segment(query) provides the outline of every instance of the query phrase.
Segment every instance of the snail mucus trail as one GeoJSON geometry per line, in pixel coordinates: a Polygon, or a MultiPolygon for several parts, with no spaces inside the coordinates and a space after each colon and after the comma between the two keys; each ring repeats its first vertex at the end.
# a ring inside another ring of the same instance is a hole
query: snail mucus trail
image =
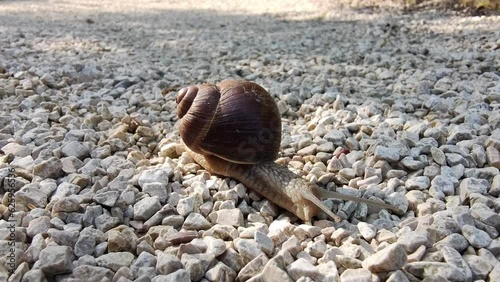
{"type": "Polygon", "coordinates": [[[281,118],[276,103],[266,90],[257,84],[248,81],[228,80],[215,84],[202,84],[183,88],[176,94],[177,114],[179,118],[179,132],[188,153],[196,162],[209,172],[235,179],[279,206],[288,210],[304,221],[310,222],[311,218],[322,211],[336,221],[341,221],[340,217],[332,212],[320,199],[329,198],[360,202],[382,209],[389,209],[397,211],[396,207],[383,202],[325,190],[301,177],[275,162],[279,151],[281,140],[281,118]]]}

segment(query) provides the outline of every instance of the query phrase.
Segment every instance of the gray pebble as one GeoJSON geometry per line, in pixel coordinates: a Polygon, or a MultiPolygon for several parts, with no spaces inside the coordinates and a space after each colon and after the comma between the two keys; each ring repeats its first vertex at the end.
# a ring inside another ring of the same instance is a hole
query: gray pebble
{"type": "Polygon", "coordinates": [[[319,275],[319,274],[318,270],[314,267],[315,266],[305,259],[301,258],[299,258],[287,267],[287,272],[290,276],[292,279],[296,280],[300,278],[301,277],[308,277],[312,279],[316,279],[319,275]]]}
{"type": "Polygon", "coordinates": [[[205,273],[205,276],[208,280],[213,281],[233,281],[236,277],[237,275],[235,271],[221,262],[218,262],[216,265],[205,273]]]}
{"type": "Polygon", "coordinates": [[[61,149],[63,156],[68,157],[72,156],[82,160],[90,156],[90,152],[88,148],[79,142],[75,141],[69,141],[69,142],[63,145],[61,149]]]}
{"type": "Polygon", "coordinates": [[[375,158],[379,160],[385,160],[389,162],[394,162],[398,161],[400,157],[399,152],[397,149],[384,147],[385,146],[377,146],[374,154],[375,158]]]}
{"type": "Polygon", "coordinates": [[[195,257],[191,255],[187,254],[183,254],[181,258],[181,261],[183,265],[185,270],[189,273],[189,278],[194,281],[198,281],[201,280],[204,276],[206,269],[201,261],[195,257]]]}
{"type": "Polygon", "coordinates": [[[87,235],[83,235],[81,234],[76,242],[74,246],[74,252],[77,257],[81,257],[87,255],[93,255],[96,244],[96,241],[94,237],[87,235]]]}
{"type": "Polygon", "coordinates": [[[235,248],[240,254],[245,262],[247,263],[249,262],[258,256],[265,253],[255,244],[253,240],[247,239],[240,239],[235,242],[235,248]]]}
{"type": "Polygon", "coordinates": [[[424,245],[428,248],[429,248],[433,245],[432,244],[429,240],[429,235],[427,232],[419,231],[414,231],[404,234],[398,238],[397,243],[401,244],[408,253],[413,253],[416,249],[422,245],[424,245]]]}
{"type": "Polygon", "coordinates": [[[217,211],[217,216],[216,223],[218,224],[227,225],[231,225],[236,227],[244,225],[244,221],[243,214],[240,209],[236,208],[232,209],[224,209],[217,211]]]}
{"type": "Polygon", "coordinates": [[[50,226],[50,217],[46,216],[41,216],[41,217],[31,220],[26,230],[26,234],[31,237],[33,237],[37,234],[45,233],[45,232],[49,230],[50,226]]]}
{"type": "Polygon", "coordinates": [[[342,273],[340,277],[340,281],[345,282],[372,282],[372,276],[371,272],[365,269],[359,268],[357,269],[347,269],[342,273]]]}
{"type": "Polygon", "coordinates": [[[155,276],[152,280],[151,278],[151,282],[185,282],[196,281],[195,279],[191,280],[189,272],[183,269],[179,269],[175,271],[174,272],[167,275],[161,275],[155,276]]]}
{"type": "Polygon", "coordinates": [[[140,220],[144,221],[148,219],[161,209],[161,205],[159,200],[158,197],[146,197],[134,204],[134,219],[136,220],[140,220]]]}
{"type": "Polygon", "coordinates": [[[115,204],[120,194],[120,192],[116,191],[106,191],[100,190],[94,195],[93,200],[96,202],[102,205],[109,207],[113,207],[115,204]]]}
{"type": "Polygon", "coordinates": [[[44,273],[52,275],[57,274],[70,273],[73,269],[72,264],[73,258],[73,254],[71,248],[67,246],[48,246],[40,252],[38,263],[38,268],[42,270],[44,273]]]}
{"type": "Polygon", "coordinates": [[[56,179],[63,175],[62,165],[61,161],[58,158],[52,157],[48,159],[41,162],[33,166],[33,174],[37,176],[39,176],[44,179],[49,178],[56,179]]]}
{"type": "Polygon", "coordinates": [[[177,212],[182,216],[186,216],[191,213],[195,211],[195,206],[199,206],[199,203],[201,200],[197,194],[193,194],[187,197],[183,198],[182,198],[178,201],[177,208],[177,212]]]}
{"type": "Polygon", "coordinates": [[[424,190],[430,187],[430,179],[426,176],[416,176],[418,177],[409,178],[405,183],[405,187],[409,190],[424,190]]]}
{"type": "Polygon", "coordinates": [[[459,194],[461,202],[463,203],[469,199],[472,193],[476,193],[484,195],[486,195],[488,190],[488,185],[489,185],[488,181],[484,179],[470,178],[466,178],[460,182],[457,192],[459,194]]]}
{"type": "Polygon", "coordinates": [[[207,246],[206,251],[206,253],[211,254],[212,254],[216,257],[217,257],[226,251],[226,246],[225,242],[221,239],[219,239],[209,236],[207,236],[203,238],[203,240],[207,246]]]}
{"type": "Polygon", "coordinates": [[[124,266],[129,267],[135,258],[133,254],[129,252],[116,252],[114,253],[110,253],[102,255],[96,258],[96,262],[98,266],[104,267],[109,269],[115,272],[120,268],[124,266]]]}
{"type": "Polygon", "coordinates": [[[462,234],[467,240],[470,244],[472,246],[476,248],[484,248],[488,246],[492,241],[492,240],[486,232],[475,227],[470,225],[464,225],[466,226],[462,226],[462,234]]]}
{"type": "Polygon", "coordinates": [[[402,245],[396,243],[389,246],[380,251],[379,251],[365,259],[362,264],[364,268],[369,270],[374,273],[383,272],[387,272],[397,270],[402,268],[407,262],[407,255],[402,245]]]}
{"type": "Polygon", "coordinates": [[[440,277],[446,279],[450,281],[466,281],[466,278],[463,274],[458,268],[447,263],[442,262],[426,261],[420,262],[413,262],[406,265],[405,270],[419,278],[430,277],[440,277]]]}
{"type": "Polygon", "coordinates": [[[274,250],[274,243],[271,238],[270,239],[267,235],[260,231],[256,231],[255,234],[255,244],[264,252],[269,256],[271,256],[274,250]]]}
{"type": "Polygon", "coordinates": [[[190,213],[186,218],[183,225],[182,226],[183,229],[190,230],[206,230],[212,227],[212,224],[202,215],[198,213],[190,213]]]}
{"type": "Polygon", "coordinates": [[[479,280],[486,280],[493,267],[490,263],[490,262],[483,258],[479,256],[475,255],[464,255],[463,258],[464,260],[470,268],[470,269],[472,273],[472,279],[476,281],[479,280]]]}
{"type": "Polygon", "coordinates": [[[75,278],[83,280],[93,280],[93,279],[102,281],[105,277],[106,278],[110,280],[113,278],[114,273],[109,269],[102,267],[87,265],[82,265],[77,267],[73,270],[73,274],[75,278]]]}

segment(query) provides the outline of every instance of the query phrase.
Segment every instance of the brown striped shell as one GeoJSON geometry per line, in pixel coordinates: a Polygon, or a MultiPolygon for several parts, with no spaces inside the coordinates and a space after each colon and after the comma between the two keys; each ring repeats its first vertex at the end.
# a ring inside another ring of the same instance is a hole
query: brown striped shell
{"type": "Polygon", "coordinates": [[[193,151],[202,154],[210,154],[234,163],[249,164],[275,160],[278,154],[281,140],[281,119],[276,103],[266,90],[260,86],[252,82],[236,80],[229,80],[214,84],[204,84],[185,87],[178,92],[176,100],[177,104],[177,114],[180,120],[179,131],[184,143],[193,151]]]}

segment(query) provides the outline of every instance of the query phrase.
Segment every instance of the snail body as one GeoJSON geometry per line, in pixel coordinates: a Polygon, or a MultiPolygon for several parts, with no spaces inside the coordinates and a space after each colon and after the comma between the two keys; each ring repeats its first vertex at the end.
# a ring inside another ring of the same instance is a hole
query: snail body
{"type": "Polygon", "coordinates": [[[396,210],[394,206],[376,201],[325,190],[288,170],[274,162],[278,155],[281,139],[281,118],[276,104],[267,91],[257,84],[248,81],[231,80],[213,84],[204,84],[185,87],[178,92],[176,99],[180,134],[190,156],[207,171],[220,175],[232,177],[279,206],[288,210],[304,221],[310,221],[312,217],[323,211],[335,221],[341,221],[340,217],[333,213],[320,199],[325,198],[333,198],[363,202],[375,207],[396,210]]]}

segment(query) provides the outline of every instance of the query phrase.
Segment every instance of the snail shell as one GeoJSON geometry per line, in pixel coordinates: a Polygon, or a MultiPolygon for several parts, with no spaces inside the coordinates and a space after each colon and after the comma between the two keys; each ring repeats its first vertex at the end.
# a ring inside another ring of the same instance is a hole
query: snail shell
{"type": "Polygon", "coordinates": [[[180,90],[177,97],[177,113],[180,120],[179,130],[182,139],[187,146],[193,151],[200,154],[210,154],[231,162],[246,164],[253,164],[276,159],[279,151],[281,136],[281,121],[278,109],[275,102],[265,89],[255,83],[231,80],[222,82],[218,84],[205,84],[187,87],[180,90]]]}

